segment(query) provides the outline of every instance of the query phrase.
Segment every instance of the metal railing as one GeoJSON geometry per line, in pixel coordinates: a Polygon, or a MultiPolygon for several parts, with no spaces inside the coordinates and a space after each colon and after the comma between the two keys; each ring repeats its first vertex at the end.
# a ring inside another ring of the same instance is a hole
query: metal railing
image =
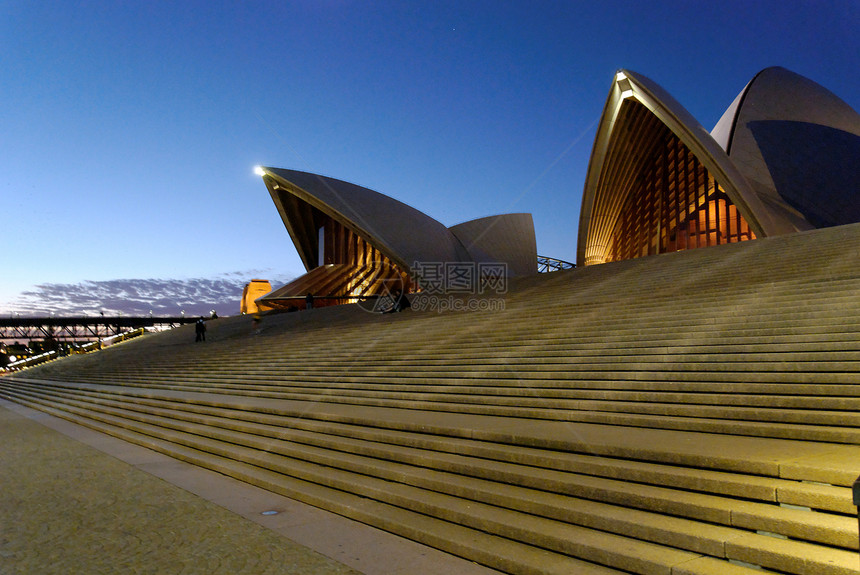
{"type": "Polygon", "coordinates": [[[537,256],[538,268],[538,273],[546,273],[576,268],[576,264],[559,259],[542,256],[537,256]]]}
{"type": "Polygon", "coordinates": [[[52,350],[13,362],[0,369],[0,371],[12,372],[24,369],[63,357],[67,355],[86,353],[100,350],[104,347],[136,337],[146,333],[146,328],[139,328],[134,330],[117,334],[78,346],[77,345],[68,351],[62,351],[52,350]]]}

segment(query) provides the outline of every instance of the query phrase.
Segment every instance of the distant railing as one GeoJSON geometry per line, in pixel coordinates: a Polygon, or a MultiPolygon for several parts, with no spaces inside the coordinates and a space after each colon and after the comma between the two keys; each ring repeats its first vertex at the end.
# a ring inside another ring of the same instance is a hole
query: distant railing
{"type": "Polygon", "coordinates": [[[24,369],[62,357],[66,355],[74,354],[87,353],[99,350],[106,346],[127,340],[147,333],[144,327],[130,331],[121,333],[102,339],[71,348],[69,351],[57,351],[53,350],[29,357],[10,363],[5,367],[5,371],[12,372],[24,369]]]}
{"type": "Polygon", "coordinates": [[[566,261],[538,255],[537,259],[538,265],[538,273],[546,273],[576,268],[575,263],[568,262],[566,261]]]}
{"type": "Polygon", "coordinates": [[[6,371],[16,371],[37,365],[49,361],[58,357],[58,351],[49,351],[43,353],[25,358],[11,363],[6,366],[6,371]]]}

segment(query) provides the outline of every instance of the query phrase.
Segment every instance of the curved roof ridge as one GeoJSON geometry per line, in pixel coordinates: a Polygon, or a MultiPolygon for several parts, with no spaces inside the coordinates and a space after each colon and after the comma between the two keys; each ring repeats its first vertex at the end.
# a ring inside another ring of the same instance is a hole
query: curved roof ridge
{"type": "Polygon", "coordinates": [[[732,103],[727,109],[710,132],[712,136],[720,143],[719,139],[715,134],[720,133],[720,129],[725,120],[726,125],[723,129],[727,129],[725,145],[721,145],[728,155],[730,155],[732,142],[740,111],[748,94],[750,89],[757,79],[767,70],[771,68],[781,68],[777,66],[772,66],[759,71],[744,87],[735,98],[732,103]]]}
{"type": "MultiPolygon", "coordinates": [[[[440,227],[445,228],[444,224],[411,206],[392,197],[359,185],[340,179],[304,171],[277,168],[263,167],[266,171],[277,174],[295,185],[298,189],[307,194],[307,200],[328,212],[335,211],[344,219],[353,220],[362,220],[363,216],[357,209],[355,198],[347,198],[342,194],[349,192],[354,194],[358,192],[363,196],[359,200],[375,203],[391,204],[399,211],[408,213],[432,222],[440,227]],[[317,193],[310,194],[308,188],[312,188],[317,193]],[[329,191],[326,195],[319,194],[323,190],[329,191]],[[319,186],[309,185],[316,181],[319,186]],[[336,201],[331,200],[336,197],[336,201]]],[[[374,222],[364,221],[353,222],[365,228],[372,226],[374,222]]]]}
{"type": "Polygon", "coordinates": [[[488,220],[494,218],[512,216],[532,216],[531,212],[513,212],[509,213],[498,213],[462,221],[449,227],[449,229],[465,224],[482,220],[488,220]]]}

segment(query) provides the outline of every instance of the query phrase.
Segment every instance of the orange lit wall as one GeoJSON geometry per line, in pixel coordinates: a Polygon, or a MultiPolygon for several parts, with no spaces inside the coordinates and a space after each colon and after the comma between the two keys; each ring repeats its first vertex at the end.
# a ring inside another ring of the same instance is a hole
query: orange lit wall
{"type": "Polygon", "coordinates": [[[257,313],[259,310],[255,300],[273,290],[268,280],[264,280],[254,279],[244,287],[240,310],[241,314],[257,313]]]}

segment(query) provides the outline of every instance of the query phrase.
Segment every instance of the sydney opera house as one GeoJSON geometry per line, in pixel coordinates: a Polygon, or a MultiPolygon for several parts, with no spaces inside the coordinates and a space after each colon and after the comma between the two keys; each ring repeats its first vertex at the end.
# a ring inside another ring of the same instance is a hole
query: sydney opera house
{"type": "Polygon", "coordinates": [[[585,186],[578,237],[577,263],[586,265],[771,236],[860,221],[856,177],[860,170],[860,117],[850,106],[821,86],[786,69],[774,67],[759,72],[738,95],[709,134],[680,104],[648,78],[626,71],[617,73],[599,125],[585,186]]]}
{"type": "Polygon", "coordinates": [[[477,263],[489,271],[503,269],[506,275],[521,276],[537,273],[537,256],[533,222],[530,214],[507,214],[470,221],[448,228],[434,219],[392,198],[353,184],[314,174],[274,168],[263,168],[263,178],[308,273],[256,300],[261,309],[286,308],[303,305],[308,294],[314,295],[314,306],[353,302],[358,299],[382,295],[398,290],[408,292],[416,290],[415,280],[429,281],[434,278],[418,276],[416,265],[427,269],[441,263],[441,274],[453,264],[468,264],[478,273],[477,263]]]}
{"type": "MultiPolygon", "coordinates": [[[[743,88],[710,133],[659,85],[642,75],[624,70],[616,74],[599,124],[582,197],[575,264],[583,266],[773,236],[860,221],[856,174],[860,174],[860,117],[850,106],[819,84],[783,68],[763,69],[743,88]]],[[[390,197],[356,185],[320,175],[275,168],[259,168],[260,172],[308,273],[257,300],[262,310],[299,306],[312,293],[319,305],[342,303],[385,293],[395,283],[408,294],[435,280],[426,276],[428,262],[460,263],[481,266],[501,265],[510,278],[537,273],[536,239],[530,214],[495,215],[449,227],[390,197]]]]}
{"type": "Polygon", "coordinates": [[[37,452],[52,463],[24,493],[5,487],[16,527],[0,536],[0,571],[33,573],[76,572],[230,572],[280,573],[296,559],[279,554],[291,539],[359,573],[416,573],[582,575],[857,575],[860,477],[860,115],[816,82],[781,68],[767,68],[744,87],[710,133],[654,81],[628,70],[616,73],[598,126],[583,189],[574,268],[545,273],[530,214],[500,214],[448,226],[386,195],[330,177],[271,167],[258,170],[308,272],[281,287],[254,279],[245,290],[242,315],[207,320],[206,342],[197,342],[191,325],[137,338],[92,354],[77,354],[0,377],[0,415],[9,426],[12,401],[40,422],[60,417],[97,432],[89,444],[131,464],[131,470],[95,461],[38,432],[39,448],[18,448],[17,433],[6,443],[25,465],[2,465],[0,471],[31,473],[37,452]],[[224,515],[192,511],[175,496],[152,496],[131,473],[145,471],[232,512],[250,535],[236,535],[224,515]],[[503,308],[414,313],[440,287],[452,301],[503,301],[503,308]],[[350,301],[380,302],[399,290],[412,293],[412,312],[382,315],[350,301]],[[100,499],[67,476],[67,468],[81,469],[82,482],[117,476],[100,499]],[[251,526],[279,534],[252,546],[251,526]],[[66,502],[82,509],[86,520],[69,519],[66,502]],[[52,494],[59,483],[70,488],[66,499],[52,494]],[[504,278],[507,291],[492,292],[504,278]]]}

